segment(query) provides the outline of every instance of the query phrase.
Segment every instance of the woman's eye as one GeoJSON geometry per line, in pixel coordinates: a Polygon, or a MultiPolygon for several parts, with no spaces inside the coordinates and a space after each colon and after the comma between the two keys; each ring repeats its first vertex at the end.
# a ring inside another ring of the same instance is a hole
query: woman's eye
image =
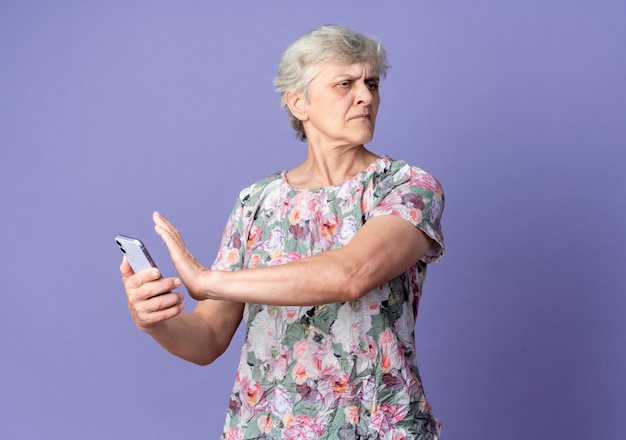
{"type": "Polygon", "coordinates": [[[375,81],[371,81],[367,82],[367,85],[370,90],[374,90],[378,89],[378,83],[375,81]]]}

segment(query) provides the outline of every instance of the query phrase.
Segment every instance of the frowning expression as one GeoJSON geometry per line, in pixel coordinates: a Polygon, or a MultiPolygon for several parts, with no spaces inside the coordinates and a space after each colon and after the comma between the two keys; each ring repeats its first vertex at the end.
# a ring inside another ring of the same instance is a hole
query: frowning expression
{"type": "Polygon", "coordinates": [[[349,64],[323,63],[319,74],[311,81],[307,94],[302,103],[304,117],[302,119],[307,137],[310,143],[341,145],[360,145],[370,142],[373,138],[376,116],[380,101],[379,90],[379,78],[378,73],[373,71],[368,63],[349,64]]]}

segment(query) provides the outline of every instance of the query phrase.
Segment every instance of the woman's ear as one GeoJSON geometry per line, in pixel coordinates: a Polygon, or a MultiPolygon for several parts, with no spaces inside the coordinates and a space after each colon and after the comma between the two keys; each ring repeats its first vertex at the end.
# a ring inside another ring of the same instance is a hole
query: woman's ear
{"type": "Polygon", "coordinates": [[[305,99],[303,93],[299,93],[291,91],[287,91],[285,94],[285,101],[290,111],[295,117],[301,121],[305,121],[308,120],[308,116],[305,105],[305,99]]]}

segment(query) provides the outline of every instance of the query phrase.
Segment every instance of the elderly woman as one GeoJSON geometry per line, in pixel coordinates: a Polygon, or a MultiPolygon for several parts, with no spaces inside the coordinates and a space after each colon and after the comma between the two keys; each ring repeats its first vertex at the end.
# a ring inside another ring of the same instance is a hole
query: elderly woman
{"type": "Polygon", "coordinates": [[[305,162],[290,171],[280,171],[242,190],[224,231],[217,259],[209,270],[189,253],[179,232],[160,214],[154,213],[155,229],[167,246],[180,278],[162,278],[155,268],[135,274],[125,260],[120,267],[134,323],[176,356],[200,364],[209,364],[225,351],[243,317],[246,323],[246,333],[222,439],[284,439],[307,438],[336,439],[437,439],[440,425],[432,415],[423,390],[415,358],[414,327],[427,264],[440,258],[444,250],[440,222],[444,197],[437,180],[421,169],[367,150],[364,145],[372,140],[380,100],[379,82],[386,72],[386,53],[378,40],[338,26],[324,26],[301,37],[284,52],[275,84],[299,138],[308,144],[305,162]],[[176,293],[154,296],[177,289],[182,284],[198,303],[193,313],[183,313],[183,295],[176,293]]]}

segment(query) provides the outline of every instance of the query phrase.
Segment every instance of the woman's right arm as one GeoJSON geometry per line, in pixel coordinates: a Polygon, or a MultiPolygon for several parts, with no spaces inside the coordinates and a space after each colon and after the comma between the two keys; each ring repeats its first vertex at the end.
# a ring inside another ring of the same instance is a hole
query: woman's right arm
{"type": "Polygon", "coordinates": [[[161,278],[158,269],[149,269],[135,274],[125,258],[120,266],[120,270],[125,288],[130,312],[133,320],[139,329],[149,334],[162,346],[171,353],[188,361],[201,365],[210,364],[226,350],[241,321],[244,304],[234,302],[210,300],[199,302],[193,313],[183,313],[183,294],[171,293],[155,296],[165,292],[172,292],[182,284],[177,278],[161,278]]]}

